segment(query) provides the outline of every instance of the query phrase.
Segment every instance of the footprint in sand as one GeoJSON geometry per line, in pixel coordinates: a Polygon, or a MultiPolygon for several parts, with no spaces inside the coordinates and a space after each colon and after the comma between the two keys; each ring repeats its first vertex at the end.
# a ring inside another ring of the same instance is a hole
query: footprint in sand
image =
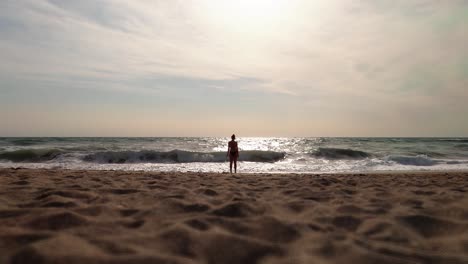
{"type": "Polygon", "coordinates": [[[9,185],[28,185],[29,183],[28,181],[24,180],[20,180],[18,181],[13,182],[9,185]]]}
{"type": "Polygon", "coordinates": [[[124,217],[132,216],[133,215],[141,211],[137,209],[123,209],[121,210],[120,211],[120,215],[124,217]]]}
{"type": "Polygon", "coordinates": [[[107,192],[118,195],[122,195],[136,193],[141,191],[137,189],[107,189],[109,190],[104,190],[107,192]]]}
{"type": "Polygon", "coordinates": [[[27,214],[31,212],[31,210],[17,209],[9,209],[5,210],[0,210],[0,219],[7,218],[9,218],[21,216],[27,214]]]}
{"type": "Polygon", "coordinates": [[[355,231],[359,226],[362,222],[363,221],[359,218],[349,215],[344,215],[342,216],[338,216],[333,218],[331,222],[332,222],[332,224],[339,228],[341,228],[350,231],[355,231]]]}
{"type": "Polygon", "coordinates": [[[205,195],[210,196],[217,196],[218,194],[219,193],[214,190],[210,189],[205,189],[201,192],[205,195]]]}
{"type": "Polygon", "coordinates": [[[25,247],[12,256],[11,261],[12,264],[21,263],[87,263],[91,260],[98,262],[104,262],[106,255],[102,250],[83,239],[74,236],[61,234],[57,236],[34,243],[25,247]]]}
{"type": "Polygon", "coordinates": [[[432,237],[448,235],[455,234],[460,232],[464,233],[468,231],[468,225],[454,222],[447,220],[424,215],[411,215],[405,216],[398,217],[398,220],[418,233],[424,237],[432,237]]]}
{"type": "Polygon", "coordinates": [[[244,217],[261,214],[264,211],[260,208],[255,208],[246,203],[240,202],[235,202],[233,203],[229,203],[225,205],[220,208],[213,210],[212,212],[214,215],[228,217],[244,217]]]}
{"type": "Polygon", "coordinates": [[[145,220],[139,219],[140,220],[136,220],[128,222],[124,222],[123,225],[124,226],[128,228],[134,229],[139,228],[145,224],[145,220]]]}
{"type": "Polygon", "coordinates": [[[201,220],[195,219],[191,219],[184,222],[184,223],[190,227],[200,231],[204,231],[209,229],[211,227],[207,223],[201,220]]]}
{"type": "Polygon", "coordinates": [[[280,256],[284,254],[283,249],[277,245],[235,236],[220,234],[213,234],[215,235],[208,236],[202,246],[202,254],[207,263],[223,263],[227,264],[242,263],[259,263],[264,258],[268,256],[280,256]]]}
{"type": "Polygon", "coordinates": [[[69,228],[87,225],[89,221],[85,218],[75,213],[65,211],[63,212],[55,213],[37,217],[27,223],[27,226],[34,229],[57,230],[67,229],[69,228]]]}

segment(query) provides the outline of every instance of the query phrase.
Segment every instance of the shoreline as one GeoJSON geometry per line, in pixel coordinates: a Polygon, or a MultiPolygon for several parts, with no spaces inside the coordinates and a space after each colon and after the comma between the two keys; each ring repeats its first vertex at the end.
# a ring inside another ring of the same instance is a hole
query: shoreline
{"type": "Polygon", "coordinates": [[[298,263],[467,263],[468,257],[468,172],[434,171],[414,172],[313,174],[291,173],[239,173],[165,172],[44,169],[22,169],[0,169],[0,253],[0,263],[64,263],[261,263],[265,264],[298,263]]]}
{"type": "MultiPolygon", "coordinates": [[[[377,174],[387,175],[400,174],[438,174],[442,173],[447,174],[456,174],[460,173],[464,174],[468,174],[468,169],[452,170],[422,170],[385,170],[363,171],[349,171],[343,172],[317,171],[303,172],[299,171],[283,172],[278,172],[274,171],[270,172],[238,172],[237,174],[233,173],[231,175],[287,175],[291,174],[296,175],[352,175],[362,174],[366,175],[377,174]]],[[[17,167],[0,167],[0,172],[4,170],[22,170],[55,171],[71,171],[94,172],[109,172],[132,173],[154,173],[177,174],[201,174],[199,173],[208,174],[231,174],[229,171],[217,172],[191,171],[177,171],[137,170],[111,169],[86,169],[64,168],[39,168],[17,167]]]]}

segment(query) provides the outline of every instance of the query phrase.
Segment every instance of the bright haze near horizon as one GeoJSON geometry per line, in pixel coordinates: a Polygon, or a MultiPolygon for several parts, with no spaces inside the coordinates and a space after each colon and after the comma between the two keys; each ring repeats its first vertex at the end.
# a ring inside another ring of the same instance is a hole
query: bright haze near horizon
{"type": "Polygon", "coordinates": [[[234,132],[240,136],[468,136],[468,1],[413,0],[380,1],[329,0],[305,1],[287,0],[185,1],[101,0],[1,0],[0,8],[0,136],[229,136],[234,132]]]}

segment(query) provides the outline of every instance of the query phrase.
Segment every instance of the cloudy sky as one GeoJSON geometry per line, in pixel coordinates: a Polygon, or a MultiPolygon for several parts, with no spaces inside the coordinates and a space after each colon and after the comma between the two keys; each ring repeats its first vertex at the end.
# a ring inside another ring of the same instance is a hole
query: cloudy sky
{"type": "Polygon", "coordinates": [[[468,0],[314,0],[259,0],[213,1],[99,0],[1,0],[0,8],[0,136],[226,136],[234,132],[241,136],[468,136],[468,0]]]}

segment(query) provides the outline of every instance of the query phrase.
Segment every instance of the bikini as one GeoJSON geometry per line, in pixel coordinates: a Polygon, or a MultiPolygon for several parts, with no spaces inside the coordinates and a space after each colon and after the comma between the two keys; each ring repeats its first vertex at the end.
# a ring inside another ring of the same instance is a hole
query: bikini
{"type": "Polygon", "coordinates": [[[237,149],[233,149],[231,148],[230,152],[231,156],[233,156],[237,154],[238,152],[238,150],[237,149]]]}
{"type": "Polygon", "coordinates": [[[234,150],[234,147],[230,147],[230,155],[233,156],[237,155],[238,151],[238,147],[236,145],[234,150]]]}

